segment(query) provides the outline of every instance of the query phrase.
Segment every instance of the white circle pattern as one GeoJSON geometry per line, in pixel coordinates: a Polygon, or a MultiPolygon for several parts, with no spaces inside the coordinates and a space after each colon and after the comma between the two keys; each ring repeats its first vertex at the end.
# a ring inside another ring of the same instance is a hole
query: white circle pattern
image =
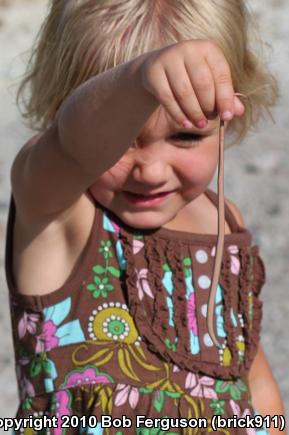
{"type": "Polygon", "coordinates": [[[202,315],[205,317],[207,316],[207,304],[203,304],[201,308],[202,315]]]}
{"type": "Polygon", "coordinates": [[[197,261],[202,264],[206,263],[208,261],[208,257],[207,253],[203,250],[198,250],[195,255],[197,261]]]}
{"type": "Polygon", "coordinates": [[[211,339],[210,335],[207,333],[206,333],[203,338],[204,340],[204,344],[208,347],[212,347],[214,343],[213,342],[211,339]]]}
{"type": "Polygon", "coordinates": [[[211,279],[206,275],[201,275],[198,279],[199,288],[200,286],[203,289],[208,289],[210,287],[211,283],[211,279]]]}

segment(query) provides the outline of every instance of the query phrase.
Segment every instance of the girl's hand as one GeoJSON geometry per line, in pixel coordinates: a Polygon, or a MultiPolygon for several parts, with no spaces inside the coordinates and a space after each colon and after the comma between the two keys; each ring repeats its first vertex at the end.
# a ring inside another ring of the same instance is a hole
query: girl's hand
{"type": "Polygon", "coordinates": [[[234,94],[230,69],[229,65],[220,48],[213,42],[206,40],[186,40],[149,53],[144,59],[141,68],[142,83],[145,89],[156,97],[159,102],[180,125],[190,128],[195,124],[199,129],[207,126],[207,119],[212,119],[220,115],[224,121],[228,121],[235,116],[241,116],[244,112],[244,106],[234,94]]]}

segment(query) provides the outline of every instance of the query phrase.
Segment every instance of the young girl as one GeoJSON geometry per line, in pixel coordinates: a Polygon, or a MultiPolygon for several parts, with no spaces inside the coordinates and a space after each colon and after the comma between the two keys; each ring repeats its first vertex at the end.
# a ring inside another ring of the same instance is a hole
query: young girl
{"type": "MultiPolygon", "coordinates": [[[[258,297],[266,277],[263,262],[237,207],[222,197],[223,166],[222,151],[224,128],[237,133],[235,143],[242,139],[264,111],[276,102],[277,87],[274,79],[251,50],[247,33],[249,15],[242,0],[199,1],[103,0],[53,0],[19,94],[29,85],[31,93],[26,103],[26,115],[40,131],[17,154],[11,170],[12,191],[6,240],[6,272],[9,289],[17,374],[21,402],[17,412],[17,418],[34,417],[32,427],[15,428],[15,433],[160,434],[205,434],[214,430],[215,416],[243,418],[284,413],[279,392],[259,342],[262,303],[258,297]],[[208,187],[219,163],[219,197],[208,187]]],[[[278,429],[260,429],[250,426],[230,427],[227,419],[218,427],[216,433],[231,434],[278,433],[278,429]]]]}

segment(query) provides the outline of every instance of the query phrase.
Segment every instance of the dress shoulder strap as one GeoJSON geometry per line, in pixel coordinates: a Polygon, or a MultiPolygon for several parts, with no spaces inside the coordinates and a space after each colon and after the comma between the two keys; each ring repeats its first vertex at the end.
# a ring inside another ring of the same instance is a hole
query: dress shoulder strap
{"type": "MultiPolygon", "coordinates": [[[[240,231],[240,226],[237,221],[234,215],[228,205],[226,201],[225,202],[225,219],[228,223],[230,227],[232,233],[236,233],[240,231]]],[[[212,190],[208,188],[205,192],[206,196],[210,199],[215,206],[218,207],[218,194],[212,190]]]]}

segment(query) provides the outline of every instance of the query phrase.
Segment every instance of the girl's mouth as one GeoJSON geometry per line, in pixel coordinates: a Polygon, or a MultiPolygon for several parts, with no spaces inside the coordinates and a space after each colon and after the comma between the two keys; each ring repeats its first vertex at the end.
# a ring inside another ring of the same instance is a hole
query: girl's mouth
{"type": "Polygon", "coordinates": [[[163,192],[158,194],[150,195],[146,195],[136,194],[132,192],[123,191],[124,195],[126,199],[130,201],[132,203],[138,205],[146,206],[158,204],[162,202],[169,196],[173,193],[173,191],[167,192],[163,192]]]}

